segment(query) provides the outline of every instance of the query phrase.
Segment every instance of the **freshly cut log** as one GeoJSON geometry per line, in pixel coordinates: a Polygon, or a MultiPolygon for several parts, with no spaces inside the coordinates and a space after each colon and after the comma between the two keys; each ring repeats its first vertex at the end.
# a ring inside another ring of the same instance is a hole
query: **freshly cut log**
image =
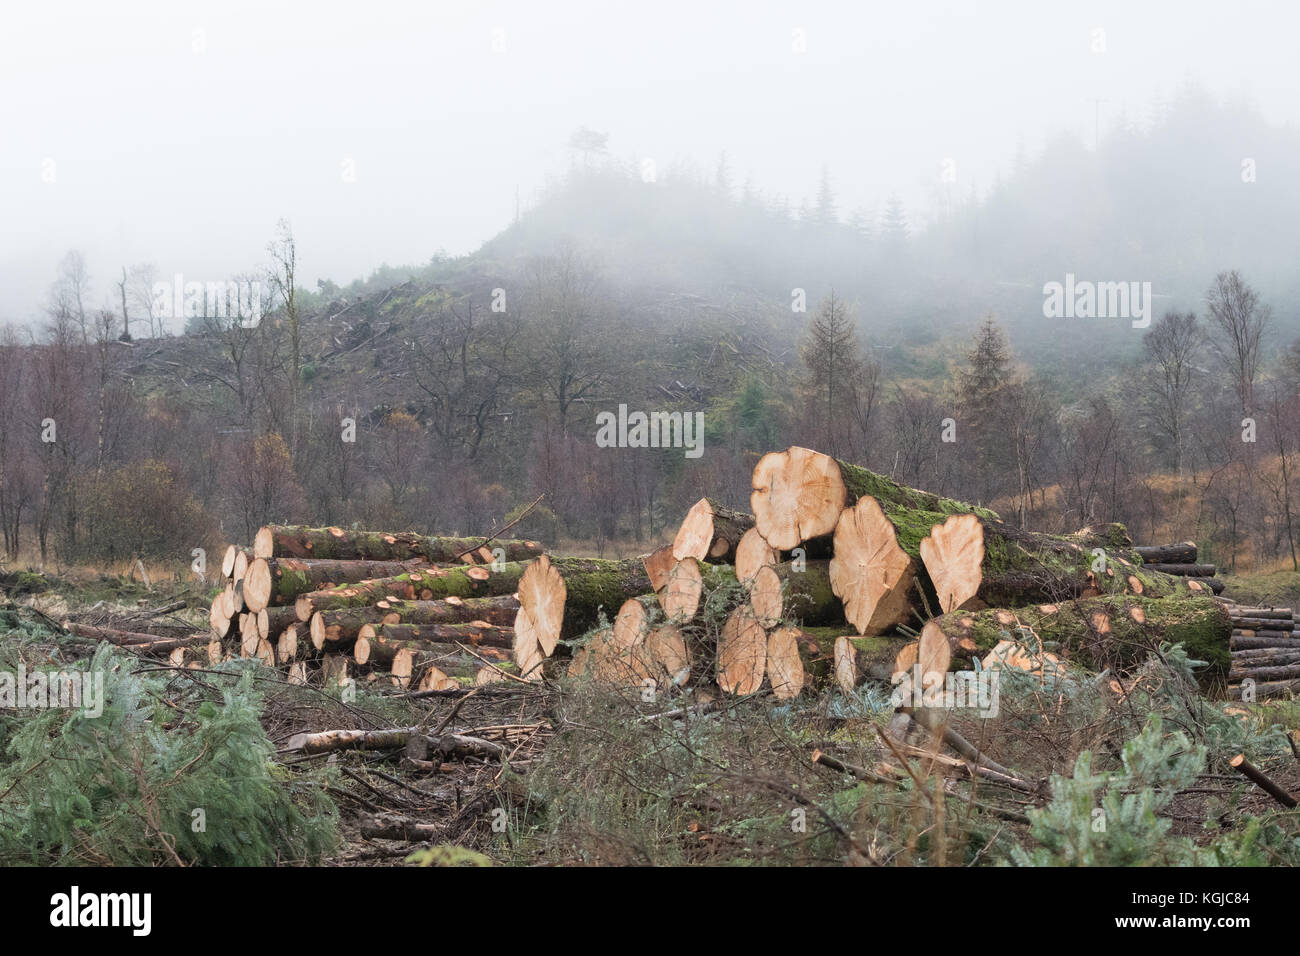
{"type": "Polygon", "coordinates": [[[373,639],[376,634],[381,634],[392,640],[413,641],[440,639],[438,635],[444,635],[449,640],[454,640],[476,649],[508,650],[513,648],[515,640],[513,627],[491,624],[487,622],[480,621],[455,624],[412,625],[408,624],[386,624],[382,623],[363,625],[357,632],[356,640],[366,637],[373,639]]]}
{"type": "Polygon", "coordinates": [[[658,595],[668,582],[677,559],[673,557],[673,546],[669,544],[641,557],[641,561],[651,583],[652,590],[658,595]]]}
{"type": "Polygon", "coordinates": [[[251,563],[245,576],[242,580],[243,598],[249,610],[255,613],[266,607],[291,603],[298,595],[332,586],[343,585],[403,574],[412,570],[409,565],[396,562],[351,561],[287,558],[257,558],[251,563]]]}
{"type": "Polygon", "coordinates": [[[767,652],[767,633],[747,605],[739,605],[728,617],[722,628],[717,647],[717,683],[724,692],[741,696],[752,694],[760,689],[764,678],[767,652]]]}
{"type": "Polygon", "coordinates": [[[744,534],[755,526],[752,516],[727,508],[714,499],[702,498],[688,511],[673,542],[673,557],[678,561],[690,557],[700,561],[730,563],[734,562],[737,548],[744,534]]]}
{"type": "Polygon", "coordinates": [[[845,618],[843,605],[833,589],[830,571],[830,560],[811,560],[785,563],[761,569],[750,584],[750,607],[756,620],[763,626],[771,626],[781,619],[797,620],[806,626],[827,626],[843,623],[845,618]]]}
{"type": "Polygon", "coordinates": [[[244,549],[238,549],[235,556],[231,577],[234,582],[238,582],[242,580],[246,574],[250,560],[248,552],[244,549]]]}
{"type": "Polygon", "coordinates": [[[755,617],[764,628],[774,627],[781,619],[784,611],[784,595],[781,579],[774,566],[765,566],[760,568],[751,581],[749,596],[749,603],[755,617]]]}
{"type": "Polygon", "coordinates": [[[232,579],[236,557],[240,550],[237,545],[231,544],[224,552],[220,567],[221,571],[221,576],[226,579],[232,579]]]}
{"type": "Polygon", "coordinates": [[[734,570],[726,565],[707,565],[693,558],[686,558],[676,563],[664,588],[657,595],[668,622],[683,624],[692,620],[695,616],[705,592],[728,586],[734,586],[736,582],[734,570]]]}
{"type": "Polygon", "coordinates": [[[616,645],[630,647],[645,643],[651,631],[651,625],[658,611],[657,601],[653,595],[630,598],[621,605],[613,620],[613,637],[616,645]]]}
{"type": "Polygon", "coordinates": [[[330,612],[318,612],[310,622],[311,643],[319,651],[328,647],[338,649],[345,648],[364,634],[373,635],[378,627],[392,627],[391,636],[412,640],[423,639],[445,641],[462,640],[466,643],[502,647],[512,647],[515,633],[511,627],[494,625],[485,621],[463,622],[449,624],[437,623],[402,625],[395,614],[376,607],[375,612],[384,616],[374,620],[364,621],[355,612],[363,609],[348,609],[330,612]]]}
{"type": "Polygon", "coordinates": [[[750,528],[742,537],[736,548],[734,559],[734,564],[737,580],[743,584],[748,584],[762,567],[777,565],[779,557],[778,552],[769,545],[756,528],[750,528]]]}
{"type": "Polygon", "coordinates": [[[1294,620],[1295,612],[1291,607],[1248,607],[1237,605],[1231,608],[1231,617],[1236,618],[1260,618],[1281,619],[1289,621],[1294,620]]]}
{"type": "Polygon", "coordinates": [[[231,629],[231,616],[225,612],[226,603],[224,590],[214,598],[209,610],[209,626],[211,635],[219,640],[227,637],[231,629]]]}
{"type": "MultiPolygon", "coordinates": [[[[509,562],[497,571],[485,566],[461,566],[448,568],[425,566],[407,573],[308,593],[299,597],[295,603],[299,620],[306,621],[317,611],[372,605],[388,598],[403,600],[419,599],[424,601],[509,595],[517,591],[520,578],[530,563],[509,562]]],[[[562,562],[585,562],[589,559],[557,559],[562,562]]]]}
{"type": "Polygon", "coordinates": [[[417,601],[381,600],[370,606],[341,608],[314,613],[310,622],[310,632],[313,644],[319,650],[326,644],[344,644],[356,638],[364,626],[383,624],[407,624],[419,626],[484,622],[507,628],[513,626],[520,603],[513,595],[502,595],[494,597],[463,599],[453,598],[436,601],[417,601]]]}
{"type": "Polygon", "coordinates": [[[519,609],[516,613],[514,627],[517,634],[521,629],[533,632],[526,640],[536,643],[543,655],[549,657],[559,642],[563,626],[568,587],[561,572],[551,564],[549,557],[543,555],[531,564],[521,577],[519,584],[519,609]]]}
{"type": "Polygon", "coordinates": [[[658,669],[650,656],[644,643],[634,642],[637,636],[626,628],[618,631],[613,626],[600,629],[592,633],[584,649],[589,651],[581,670],[588,674],[594,681],[618,685],[642,685],[645,680],[654,680],[658,669]]]}
{"type": "Polygon", "coordinates": [[[1209,663],[1198,674],[1201,678],[1220,677],[1228,671],[1230,626],[1226,610],[1212,598],[1188,597],[1153,598],[1115,595],[1034,607],[951,612],[932,619],[921,632],[919,655],[923,671],[946,670],[950,666],[969,667],[973,659],[991,651],[1003,639],[1017,640],[1019,629],[1027,629],[1043,643],[1054,643],[1062,652],[1098,668],[1135,663],[1157,648],[1161,641],[1184,644],[1190,657],[1209,663]]]}
{"type": "Polygon", "coordinates": [[[407,532],[352,531],[333,527],[323,528],[283,525],[268,525],[260,528],[254,539],[253,558],[287,557],[348,560],[393,561],[404,562],[413,559],[434,564],[465,564],[482,563],[473,556],[481,548],[488,548],[488,562],[493,552],[501,548],[507,561],[525,561],[543,554],[543,546],[536,541],[428,536],[407,532]]]}
{"type": "Polygon", "coordinates": [[[255,614],[255,619],[259,634],[263,639],[274,640],[289,626],[298,622],[295,607],[291,605],[281,607],[265,608],[255,614]]]}
{"type": "Polygon", "coordinates": [[[767,676],[775,697],[781,700],[787,700],[799,696],[804,686],[806,677],[799,648],[799,629],[789,626],[784,626],[776,629],[767,636],[766,665],[767,676]]]}
{"type": "Polygon", "coordinates": [[[255,615],[245,613],[239,616],[240,649],[242,657],[247,658],[257,657],[261,650],[261,643],[264,639],[259,634],[255,615]]]}
{"type": "Polygon", "coordinates": [[[666,623],[651,627],[645,638],[645,651],[655,670],[656,677],[664,677],[672,686],[684,686],[689,679],[691,672],[691,656],[681,631],[676,625],[666,623]]]}
{"type": "Polygon", "coordinates": [[[1056,536],[1024,531],[974,514],[952,515],[933,527],[919,545],[920,555],[943,612],[989,606],[1014,607],[1032,603],[1128,592],[1155,598],[1198,590],[1197,582],[1145,570],[1127,544],[1127,534],[1122,525],[1110,525],[1098,532],[1088,528],[1071,535],[1056,536]]]}
{"type": "Polygon", "coordinates": [[[900,546],[896,527],[873,496],[863,496],[852,506],[844,510],[834,532],[834,557],[829,561],[828,572],[831,589],[843,601],[845,617],[864,635],[876,635],[895,628],[912,614],[917,561],[900,546]]]}
{"type": "Polygon", "coordinates": [[[292,662],[298,657],[299,645],[298,637],[299,623],[294,623],[284,628],[277,637],[276,644],[276,654],[278,659],[283,662],[292,662]]]}
{"type": "Polygon", "coordinates": [[[1255,649],[1235,649],[1231,651],[1232,663],[1234,667],[1244,667],[1256,664],[1281,664],[1300,663],[1300,642],[1295,642],[1295,646],[1289,648],[1283,647],[1267,647],[1255,649]]]}
{"type": "Polygon", "coordinates": [[[785,451],[770,453],[760,459],[753,472],[751,506],[758,530],[771,546],[779,550],[789,550],[810,539],[832,533],[843,509],[867,494],[886,504],[943,515],[973,512],[990,519],[997,519],[994,512],[904,486],[866,469],[799,446],[793,446],[785,451]]]}
{"type": "Polygon", "coordinates": [[[1185,577],[1215,577],[1218,568],[1212,564],[1180,563],[1166,563],[1148,562],[1143,564],[1144,569],[1151,571],[1185,577]]]}
{"type": "Polygon", "coordinates": [[[1159,564],[1163,563],[1184,564],[1195,564],[1198,559],[1198,552],[1196,542],[1188,541],[1183,543],[1154,546],[1135,546],[1133,550],[1140,556],[1145,564],[1159,564]]]}

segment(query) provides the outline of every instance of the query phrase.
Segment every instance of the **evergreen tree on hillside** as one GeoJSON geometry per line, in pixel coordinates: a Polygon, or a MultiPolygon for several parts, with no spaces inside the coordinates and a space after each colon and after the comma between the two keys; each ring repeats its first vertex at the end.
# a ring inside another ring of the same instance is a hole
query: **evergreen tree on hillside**
{"type": "Polygon", "coordinates": [[[973,478],[979,482],[980,498],[1003,486],[998,473],[1014,464],[1009,436],[1008,421],[1015,383],[1011,363],[1011,357],[1004,331],[993,316],[989,315],[983,320],[958,378],[958,397],[960,408],[958,442],[973,441],[975,456],[966,456],[973,468],[973,478]]]}
{"type": "Polygon", "coordinates": [[[801,358],[805,368],[811,424],[831,455],[841,454],[839,435],[842,429],[839,424],[855,380],[862,372],[862,358],[852,319],[844,303],[832,291],[828,299],[823,302],[808,331],[801,351],[801,358]]]}
{"type": "Polygon", "coordinates": [[[902,248],[907,242],[909,238],[909,229],[903,203],[896,196],[890,198],[886,204],[881,221],[881,238],[887,246],[897,250],[902,248]]]}

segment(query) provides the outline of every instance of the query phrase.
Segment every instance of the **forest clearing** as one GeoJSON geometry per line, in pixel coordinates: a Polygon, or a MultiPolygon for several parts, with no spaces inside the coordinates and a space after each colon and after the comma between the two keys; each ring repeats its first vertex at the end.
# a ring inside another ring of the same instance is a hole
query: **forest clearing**
{"type": "Polygon", "coordinates": [[[0,775],[19,826],[0,839],[6,861],[53,862],[56,846],[83,864],[557,864],[724,863],[898,865],[1232,865],[1294,863],[1300,630],[1291,608],[1239,605],[1190,543],[1136,546],[1120,524],[1059,536],[1016,530],[988,510],[905,486],[853,464],[797,446],[759,458],[748,514],[703,498],[685,514],[672,541],[636,559],[571,558],[502,532],[480,539],[270,524],[224,553],[210,606],[196,609],[197,596],[149,607],[99,601],[57,620],[42,609],[39,575],[7,577],[5,667],[107,674],[107,722],[34,710],[8,726],[19,755],[0,775]],[[56,772],[29,735],[46,733],[62,722],[56,772]],[[238,786],[222,766],[234,758],[263,768],[238,786]],[[205,792],[205,834],[188,832],[195,791],[205,792]],[[1105,829],[1094,831],[1093,803],[1106,810],[1105,829]],[[106,770],[89,761],[85,748],[109,758],[106,770]],[[252,835],[232,846],[226,826],[252,835]]]}

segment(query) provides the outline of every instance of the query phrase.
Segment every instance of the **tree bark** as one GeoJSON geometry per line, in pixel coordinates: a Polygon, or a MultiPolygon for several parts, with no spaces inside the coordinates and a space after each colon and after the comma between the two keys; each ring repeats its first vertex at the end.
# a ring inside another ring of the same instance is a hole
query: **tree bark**
{"type": "Polygon", "coordinates": [[[758,463],[753,472],[751,504],[756,526],[771,546],[779,550],[789,550],[810,539],[832,533],[843,510],[865,495],[874,497],[883,504],[944,515],[975,512],[989,519],[998,518],[994,512],[923,491],[906,487],[866,469],[799,446],[794,446],[785,451],[766,454],[758,463]]]}
{"type": "Polygon", "coordinates": [[[524,561],[538,556],[545,550],[539,542],[525,540],[494,540],[420,535],[410,532],[351,531],[337,528],[315,528],[293,525],[266,525],[259,530],[254,540],[253,558],[287,557],[347,560],[406,561],[414,559],[435,564],[471,564],[492,562],[494,550],[503,549],[506,561],[524,561]],[[480,548],[487,548],[486,558],[478,552],[480,548]]]}
{"type": "MultiPolygon", "coordinates": [[[[403,574],[412,570],[411,564],[357,560],[339,561],[323,559],[274,558],[258,558],[253,561],[241,583],[243,599],[248,610],[255,613],[266,607],[284,605],[292,602],[298,595],[330,587],[403,574]]],[[[429,569],[426,574],[437,574],[439,569],[429,569]]]]}
{"type": "Polygon", "coordinates": [[[1184,644],[1190,657],[1210,664],[1197,674],[1203,679],[1223,676],[1228,671],[1230,622],[1223,606],[1211,598],[1166,597],[1150,598],[1133,595],[1115,595],[1033,607],[952,612],[930,620],[922,631],[920,659],[928,671],[969,667],[974,657],[983,657],[1003,639],[1026,643],[1036,650],[1038,642],[1057,644],[1058,653],[1068,654],[1099,670],[1109,666],[1117,669],[1135,663],[1156,650],[1161,641],[1184,644]],[[1024,634],[1020,628],[1029,628],[1033,636],[1024,634]]]}

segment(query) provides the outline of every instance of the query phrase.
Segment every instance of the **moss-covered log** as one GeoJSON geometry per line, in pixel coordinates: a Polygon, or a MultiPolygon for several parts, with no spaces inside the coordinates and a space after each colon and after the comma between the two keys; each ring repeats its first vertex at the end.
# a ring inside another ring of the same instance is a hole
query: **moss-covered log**
{"type": "Polygon", "coordinates": [[[512,594],[493,597],[462,599],[454,597],[437,601],[399,601],[382,599],[372,605],[340,608],[317,612],[311,618],[310,629],[313,645],[319,649],[325,644],[337,644],[354,639],[364,625],[388,624],[433,625],[466,623],[478,621],[502,627],[512,627],[520,604],[512,594]]]}
{"type": "Polygon", "coordinates": [[[505,561],[524,561],[539,556],[544,550],[540,543],[528,540],[488,540],[482,537],[472,538],[421,535],[409,532],[355,531],[335,527],[317,528],[294,525],[266,525],[258,531],[254,540],[253,558],[288,557],[346,560],[405,561],[414,559],[438,564],[474,564],[491,562],[497,549],[503,552],[505,561]]]}
{"type": "Polygon", "coordinates": [[[247,610],[256,613],[264,608],[292,603],[298,595],[330,587],[397,575],[412,570],[410,565],[397,562],[363,561],[345,561],[287,558],[258,558],[251,563],[243,580],[236,585],[236,591],[242,584],[242,598],[247,610]]]}
{"type": "Polygon", "coordinates": [[[1220,677],[1228,672],[1230,621],[1226,608],[1210,597],[1143,597],[1135,595],[1112,595],[1054,604],[1018,608],[952,612],[930,620],[922,631],[921,660],[934,660],[940,641],[947,646],[949,664],[942,669],[969,667],[974,657],[983,657],[1003,639],[1034,643],[1033,638],[1017,629],[1027,628],[1049,649],[1099,671],[1105,668],[1122,669],[1144,659],[1163,642],[1184,644],[1190,657],[1209,663],[1198,675],[1203,679],[1220,677]]]}
{"type": "Polygon", "coordinates": [[[509,562],[497,570],[487,566],[460,566],[448,568],[425,566],[407,573],[304,594],[295,602],[299,620],[307,621],[317,611],[370,605],[390,597],[400,600],[418,599],[426,601],[508,595],[514,593],[529,562],[509,562]]]}
{"type": "Polygon", "coordinates": [[[863,496],[872,496],[883,505],[947,515],[973,512],[990,519],[998,518],[992,511],[899,484],[888,478],[863,468],[799,446],[793,446],[785,451],[770,453],[762,457],[753,471],[751,505],[757,528],[771,546],[780,550],[789,550],[808,540],[832,533],[843,510],[863,496]]]}
{"type": "MultiPolygon", "coordinates": [[[[1132,593],[1152,597],[1194,593],[1202,589],[1199,583],[1143,569],[1122,524],[1114,524],[1060,536],[1029,532],[974,514],[950,516],[935,524],[919,544],[919,553],[942,612],[987,607],[1013,607],[1108,594],[1132,593]]],[[[898,509],[888,509],[900,527],[899,542],[907,551],[917,522],[898,509]]],[[[922,522],[931,516],[922,513],[922,522]]]]}

